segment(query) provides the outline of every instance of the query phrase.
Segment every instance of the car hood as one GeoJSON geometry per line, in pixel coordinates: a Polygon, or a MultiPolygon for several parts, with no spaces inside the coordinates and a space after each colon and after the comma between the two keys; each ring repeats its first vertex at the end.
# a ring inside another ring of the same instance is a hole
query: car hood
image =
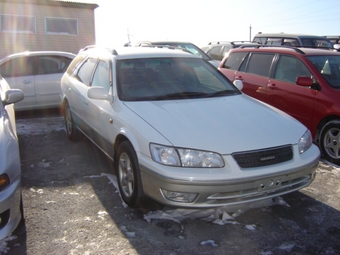
{"type": "Polygon", "coordinates": [[[125,102],[125,105],[167,139],[173,146],[213,151],[223,154],[230,154],[237,151],[253,150],[290,144],[296,144],[307,129],[300,123],[291,117],[277,109],[260,102],[243,94],[234,96],[202,99],[179,100],[138,102],[125,102]]]}

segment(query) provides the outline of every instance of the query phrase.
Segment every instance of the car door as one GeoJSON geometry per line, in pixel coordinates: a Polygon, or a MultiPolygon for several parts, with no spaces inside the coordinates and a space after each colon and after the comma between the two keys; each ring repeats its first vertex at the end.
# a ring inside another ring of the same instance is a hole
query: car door
{"type": "Polygon", "coordinates": [[[246,94],[264,102],[268,102],[267,95],[267,90],[268,82],[271,70],[271,68],[275,54],[271,53],[250,53],[248,61],[243,62],[238,72],[235,73],[234,80],[243,80],[243,87],[242,91],[246,94]]]}
{"type": "Polygon", "coordinates": [[[19,89],[23,91],[24,95],[24,99],[22,101],[15,103],[15,110],[21,110],[30,109],[36,107],[35,86],[35,78],[34,73],[35,61],[34,57],[30,56],[18,56],[3,63],[0,68],[1,75],[5,78],[11,88],[19,89]]]}
{"type": "Polygon", "coordinates": [[[231,52],[227,58],[222,61],[220,66],[219,69],[229,80],[233,82],[235,79],[236,74],[237,74],[241,64],[247,60],[248,51],[244,51],[240,52],[231,52]]]}
{"type": "Polygon", "coordinates": [[[60,86],[61,77],[66,70],[72,59],[63,56],[51,55],[42,55],[36,57],[38,65],[37,66],[37,72],[35,78],[35,88],[37,107],[55,107],[60,105],[61,101],[60,95],[61,91],[60,86]]]}
{"type": "MultiPolygon", "coordinates": [[[[111,100],[102,100],[87,98],[88,102],[87,108],[88,110],[84,116],[86,123],[88,123],[92,131],[90,135],[92,140],[106,153],[110,156],[114,155],[113,154],[113,143],[114,139],[112,129],[114,124],[112,104],[111,100]]],[[[112,69],[109,61],[99,60],[94,72],[93,77],[91,84],[91,87],[103,87],[106,91],[108,95],[112,94],[112,86],[111,88],[112,79],[110,75],[112,73],[112,69]]]]}
{"type": "Polygon", "coordinates": [[[88,106],[89,102],[87,94],[94,69],[97,63],[97,59],[92,58],[88,58],[82,63],[77,72],[73,74],[73,78],[72,85],[67,89],[67,93],[70,100],[69,99],[70,106],[75,117],[78,122],[77,125],[86,135],[90,136],[91,132],[92,132],[89,124],[87,114],[89,114],[89,108],[88,106]]]}
{"type": "Polygon", "coordinates": [[[296,84],[296,78],[302,76],[307,77],[311,77],[311,72],[303,62],[294,56],[283,55],[279,55],[275,68],[274,77],[269,80],[267,92],[268,96],[268,103],[281,110],[287,113],[301,122],[310,128],[313,116],[315,97],[317,95],[317,91],[309,87],[300,86],[296,84]]]}

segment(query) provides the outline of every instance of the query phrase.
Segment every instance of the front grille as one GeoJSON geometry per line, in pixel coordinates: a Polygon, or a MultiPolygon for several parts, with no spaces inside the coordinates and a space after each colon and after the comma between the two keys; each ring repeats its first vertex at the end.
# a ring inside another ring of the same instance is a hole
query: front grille
{"type": "Polygon", "coordinates": [[[272,165],[291,160],[293,157],[292,145],[285,145],[287,146],[278,147],[263,149],[264,150],[249,151],[233,153],[232,155],[235,160],[241,168],[249,168],[265,166],[272,165]]]}

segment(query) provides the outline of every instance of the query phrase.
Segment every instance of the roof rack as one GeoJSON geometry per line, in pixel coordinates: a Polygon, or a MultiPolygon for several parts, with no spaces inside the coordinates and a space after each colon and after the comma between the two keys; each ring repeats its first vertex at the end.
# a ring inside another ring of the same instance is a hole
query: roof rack
{"type": "Polygon", "coordinates": [[[108,51],[112,54],[114,55],[118,55],[118,53],[115,49],[111,49],[107,47],[104,47],[96,45],[88,45],[78,51],[81,52],[86,51],[92,49],[100,49],[108,51]]]}
{"type": "Polygon", "coordinates": [[[221,44],[232,43],[229,41],[211,41],[213,42],[209,42],[208,45],[217,44],[221,44]]]}
{"type": "Polygon", "coordinates": [[[193,53],[188,50],[184,48],[175,46],[165,45],[148,45],[144,44],[146,45],[141,45],[140,47],[158,48],[164,48],[174,50],[181,50],[188,53],[192,54],[193,53]]]}

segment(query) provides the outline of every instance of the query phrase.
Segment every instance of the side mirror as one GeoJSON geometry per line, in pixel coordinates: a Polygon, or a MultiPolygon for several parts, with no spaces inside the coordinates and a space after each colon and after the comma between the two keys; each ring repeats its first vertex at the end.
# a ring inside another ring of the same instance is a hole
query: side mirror
{"type": "Polygon", "coordinates": [[[105,100],[109,99],[109,95],[107,90],[105,88],[101,87],[92,87],[90,88],[89,88],[87,93],[88,97],[92,99],[105,100]]]}
{"type": "Polygon", "coordinates": [[[11,89],[4,92],[4,93],[2,102],[4,106],[18,102],[24,99],[24,93],[19,89],[11,89]]]}
{"type": "Polygon", "coordinates": [[[296,84],[302,86],[311,87],[314,83],[312,78],[310,77],[297,77],[296,82],[296,84]]]}
{"type": "Polygon", "coordinates": [[[240,91],[243,89],[243,82],[240,80],[234,80],[233,83],[240,91]]]}

